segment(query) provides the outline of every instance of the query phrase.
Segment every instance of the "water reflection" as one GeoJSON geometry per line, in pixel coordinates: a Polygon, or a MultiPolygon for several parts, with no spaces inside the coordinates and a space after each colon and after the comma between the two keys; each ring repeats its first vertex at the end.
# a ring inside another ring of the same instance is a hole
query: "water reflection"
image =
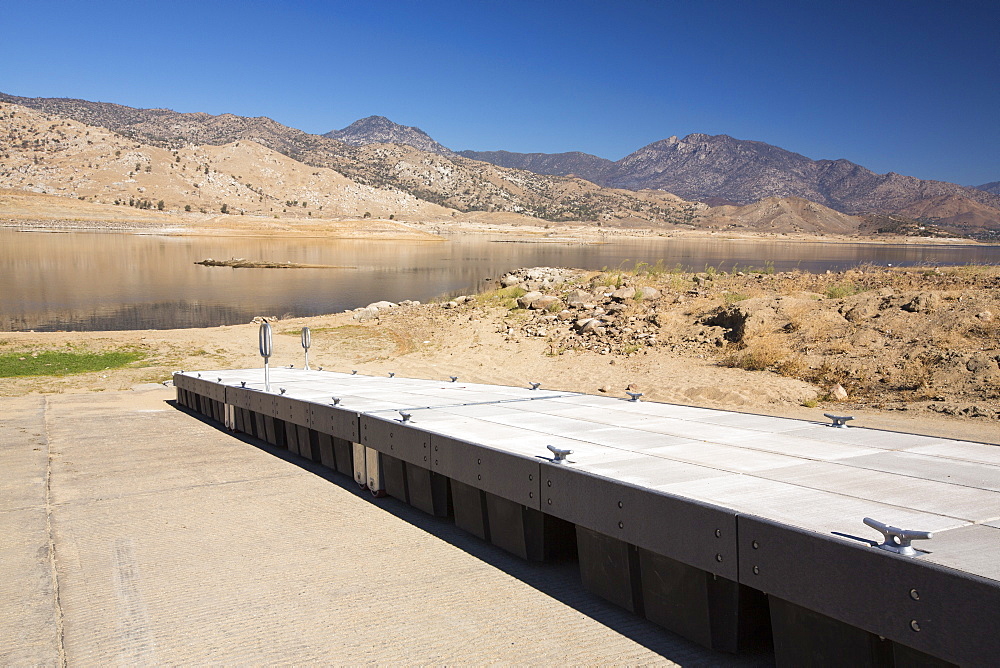
{"type": "Polygon", "coordinates": [[[988,246],[900,246],[713,239],[681,240],[662,238],[619,241],[598,245],[547,243],[503,243],[481,237],[453,237],[445,242],[246,238],[188,238],[86,233],[45,234],[0,230],[0,331],[154,329],[244,323],[256,315],[312,315],[335,312],[380,300],[428,299],[445,294],[469,291],[485,286],[485,279],[517,267],[546,265],[597,269],[642,261],[702,270],[708,265],[725,269],[772,263],[777,270],[796,268],[808,271],[839,270],[867,262],[883,265],[994,263],[1000,260],[1000,248],[988,246]],[[333,265],[330,269],[234,269],[194,265],[207,257],[249,259],[333,265]]]}

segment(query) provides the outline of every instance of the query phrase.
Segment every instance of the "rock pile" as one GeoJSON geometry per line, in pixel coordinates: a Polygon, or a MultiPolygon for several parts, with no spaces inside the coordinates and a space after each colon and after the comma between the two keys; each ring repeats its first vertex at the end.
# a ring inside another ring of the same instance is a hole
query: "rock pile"
{"type": "Polygon", "coordinates": [[[402,306],[419,306],[421,302],[413,300],[403,300],[397,304],[389,301],[380,301],[372,303],[364,307],[344,312],[353,312],[353,319],[363,322],[369,320],[377,318],[381,312],[402,306]]]}
{"type": "Polygon", "coordinates": [[[632,355],[645,347],[658,344],[660,327],[656,304],[662,295],[656,288],[634,284],[628,277],[623,277],[612,285],[574,283],[571,288],[566,282],[580,277],[580,272],[542,268],[511,273],[501,279],[502,285],[530,290],[516,299],[517,307],[524,310],[527,317],[517,322],[506,322],[501,329],[510,338],[521,336],[549,338],[552,353],[558,354],[568,349],[592,350],[604,354],[632,355]]]}

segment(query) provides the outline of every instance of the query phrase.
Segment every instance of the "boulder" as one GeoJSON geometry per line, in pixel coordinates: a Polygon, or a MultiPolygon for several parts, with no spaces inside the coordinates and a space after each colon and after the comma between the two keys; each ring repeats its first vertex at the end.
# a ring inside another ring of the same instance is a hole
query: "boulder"
{"type": "Polygon", "coordinates": [[[566,304],[571,307],[584,307],[595,302],[595,296],[592,294],[586,291],[578,289],[574,289],[566,295],[565,300],[566,304]]]}
{"type": "Polygon", "coordinates": [[[586,318],[575,321],[574,327],[580,334],[592,333],[603,333],[605,330],[605,323],[601,320],[597,318],[586,318]]]}
{"type": "Polygon", "coordinates": [[[635,288],[623,287],[612,292],[610,296],[617,301],[624,301],[635,298],[636,292],[635,288]]]}
{"type": "Polygon", "coordinates": [[[831,388],[829,392],[829,395],[832,400],[839,401],[843,401],[847,399],[849,395],[845,388],[841,384],[837,384],[831,388]]]}
{"type": "Polygon", "coordinates": [[[370,304],[370,306],[356,310],[352,317],[354,320],[363,321],[378,317],[379,309],[370,304]]]}
{"type": "Polygon", "coordinates": [[[924,313],[930,312],[936,310],[939,306],[942,298],[936,293],[928,292],[918,294],[909,301],[901,306],[902,309],[909,312],[924,313]]]}
{"type": "Polygon", "coordinates": [[[639,289],[639,296],[644,300],[653,300],[658,299],[662,296],[659,290],[650,286],[644,286],[639,289]]]}
{"type": "Polygon", "coordinates": [[[381,301],[372,303],[365,307],[366,309],[385,310],[396,307],[397,304],[387,301],[381,301]]]}
{"type": "Polygon", "coordinates": [[[517,285],[522,282],[521,278],[513,274],[505,274],[500,280],[501,284],[505,287],[511,287],[517,285]]]}
{"type": "Polygon", "coordinates": [[[517,303],[519,307],[525,309],[532,308],[535,302],[545,296],[543,293],[536,291],[531,291],[522,296],[517,299],[517,303]]]}
{"type": "Polygon", "coordinates": [[[547,309],[554,304],[559,304],[559,298],[552,295],[544,295],[537,299],[531,304],[531,308],[541,310],[547,309]]]}

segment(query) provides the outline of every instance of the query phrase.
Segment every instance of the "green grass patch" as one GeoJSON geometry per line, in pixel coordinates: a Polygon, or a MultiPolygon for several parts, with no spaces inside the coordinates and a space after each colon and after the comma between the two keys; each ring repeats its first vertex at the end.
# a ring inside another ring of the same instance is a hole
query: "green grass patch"
{"type": "Polygon", "coordinates": [[[742,293],[729,291],[724,294],[724,300],[727,305],[731,305],[749,298],[747,295],[742,293]]]}
{"type": "Polygon", "coordinates": [[[528,292],[519,286],[501,287],[500,288],[482,293],[476,296],[476,303],[489,307],[500,307],[508,309],[513,309],[517,308],[517,299],[528,292]]]}
{"type": "Polygon", "coordinates": [[[828,287],[824,293],[827,298],[836,299],[840,299],[858,294],[864,291],[864,289],[852,283],[841,283],[828,287]]]}
{"type": "Polygon", "coordinates": [[[143,355],[137,352],[119,351],[100,353],[52,351],[37,352],[7,353],[0,356],[0,377],[45,376],[60,376],[121,368],[142,359],[143,355]]]}

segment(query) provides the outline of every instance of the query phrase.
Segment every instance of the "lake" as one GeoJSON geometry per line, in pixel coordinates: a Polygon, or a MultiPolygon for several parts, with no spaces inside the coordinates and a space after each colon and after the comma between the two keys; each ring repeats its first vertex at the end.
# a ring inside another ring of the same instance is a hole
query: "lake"
{"type": "Polygon", "coordinates": [[[687,239],[659,238],[618,240],[598,245],[571,243],[512,243],[481,236],[451,236],[444,242],[146,236],[114,233],[45,233],[0,229],[0,331],[111,330],[198,327],[245,323],[257,315],[306,316],[342,311],[377,301],[421,300],[473,291],[489,286],[487,280],[519,267],[558,266],[594,269],[632,265],[638,261],[703,270],[707,265],[723,269],[772,263],[777,271],[797,268],[813,272],[849,268],[864,263],[904,265],[993,264],[1000,262],[1000,246],[893,245],[822,243],[767,240],[687,239]],[[235,257],[253,260],[333,265],[337,268],[297,269],[238,269],[194,265],[205,258],[226,259],[235,257]]]}

